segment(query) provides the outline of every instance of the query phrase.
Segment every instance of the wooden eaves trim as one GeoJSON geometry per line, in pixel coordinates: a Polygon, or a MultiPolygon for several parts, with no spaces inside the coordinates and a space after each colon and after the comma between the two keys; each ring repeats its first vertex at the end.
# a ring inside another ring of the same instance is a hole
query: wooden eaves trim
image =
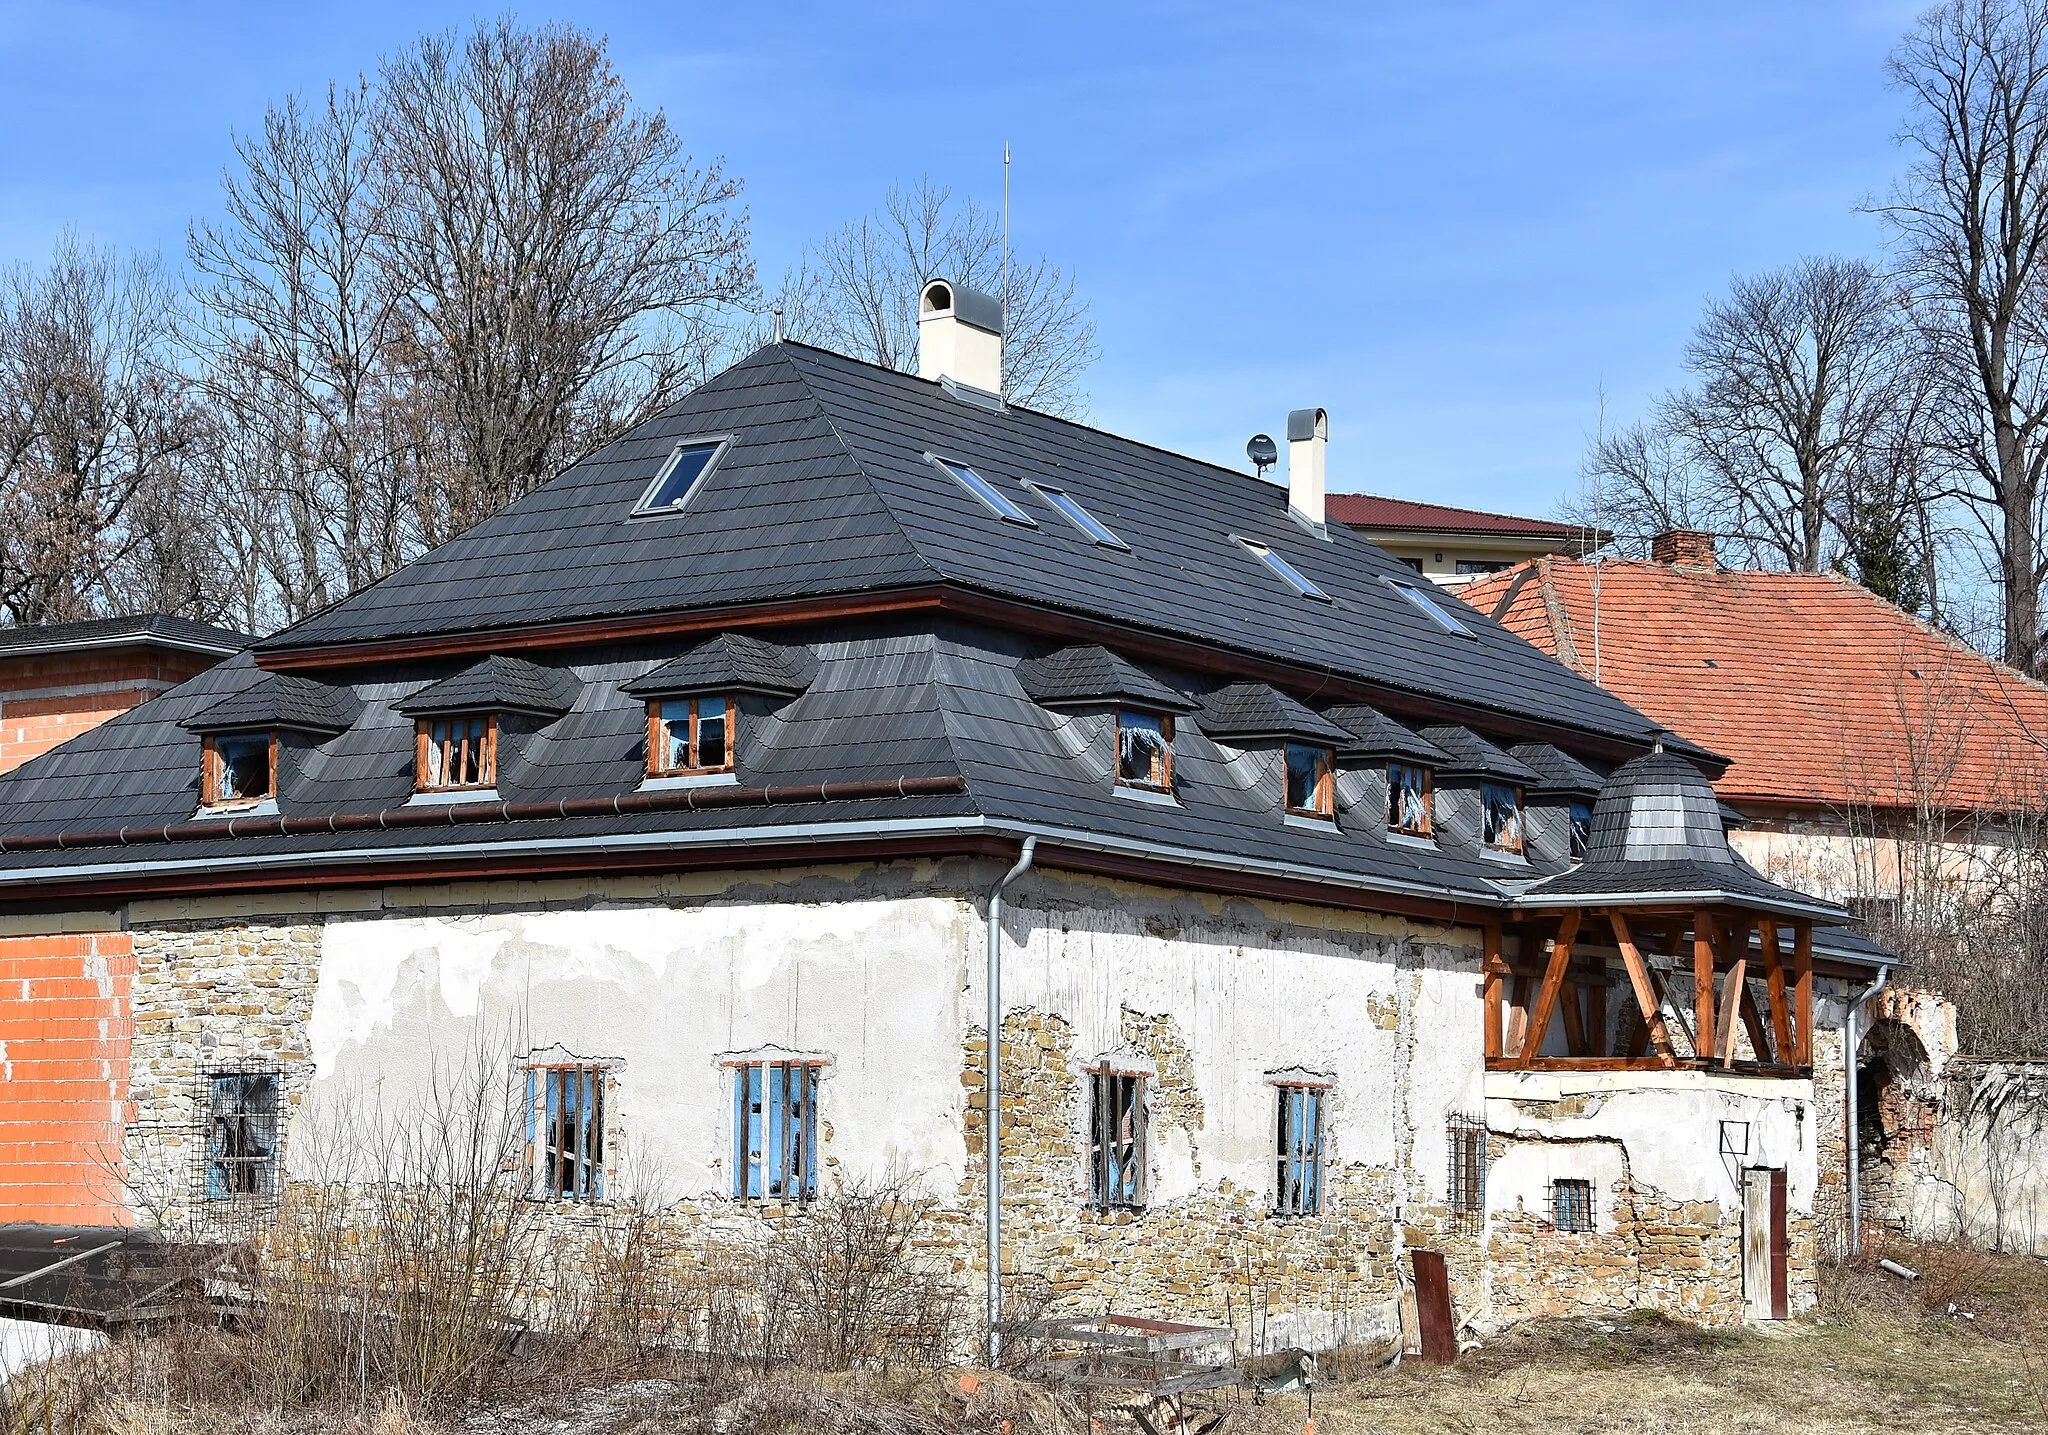
{"type": "Polygon", "coordinates": [[[866,617],[942,613],[1051,640],[1102,644],[1123,654],[1207,675],[1264,682],[1312,702],[1364,702],[1396,715],[1477,726],[1509,739],[1558,743],[1619,761],[1642,754],[1643,745],[1597,732],[1529,718],[1512,712],[1343,677],[1199,641],[1117,623],[950,584],[931,584],[807,599],[393,639],[257,651],[255,661],[268,672],[323,671],[416,660],[590,646],[735,629],[769,629],[866,617]]]}

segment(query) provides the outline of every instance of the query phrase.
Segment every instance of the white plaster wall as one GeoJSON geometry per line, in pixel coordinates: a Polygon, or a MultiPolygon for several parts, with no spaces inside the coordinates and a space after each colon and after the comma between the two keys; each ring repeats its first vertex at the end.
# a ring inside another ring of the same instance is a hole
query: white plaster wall
{"type": "MultiPolygon", "coordinates": [[[[822,1053],[829,1061],[819,1102],[830,1135],[824,1153],[847,1178],[921,1174],[939,1191],[957,1182],[964,1166],[960,1076],[962,904],[944,896],[911,896],[821,903],[768,900],[717,905],[332,920],[327,927],[309,1037],[317,1075],[302,1123],[334,1119],[337,1095],[395,1110],[428,1099],[435,1061],[448,1062],[480,1039],[520,1052],[559,1045],[573,1055],[616,1062],[614,1121],[624,1137],[612,1154],[624,1191],[669,1198],[728,1189],[731,1097],[720,1055],[772,1047],[822,1053]]],[[[294,1175],[311,1176],[325,1143],[294,1127],[294,1175]]]]}

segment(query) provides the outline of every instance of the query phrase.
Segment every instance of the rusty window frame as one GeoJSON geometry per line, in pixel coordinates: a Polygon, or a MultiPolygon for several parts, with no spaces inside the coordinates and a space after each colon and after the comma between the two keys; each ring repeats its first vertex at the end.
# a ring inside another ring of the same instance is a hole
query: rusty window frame
{"type": "Polygon", "coordinates": [[[1147,1194],[1147,1133],[1145,1075],[1118,1070],[1107,1062],[1089,1071],[1089,1203],[1098,1210],[1143,1209],[1147,1194]]]}
{"type": "Polygon", "coordinates": [[[1453,1229],[1468,1231],[1475,1229],[1484,1215],[1487,1165],[1486,1128],[1482,1121],[1466,1116],[1454,1116],[1449,1119],[1447,1130],[1448,1180],[1448,1204],[1453,1229]]]}
{"type": "Polygon", "coordinates": [[[277,1196],[282,1098],[282,1072],[274,1067],[256,1068],[212,1070],[203,1073],[201,1098],[205,1133],[203,1144],[203,1192],[207,1202],[265,1202],[277,1196]]]}
{"type": "Polygon", "coordinates": [[[276,796],[278,738],[274,732],[239,732],[205,735],[202,741],[202,805],[209,808],[229,808],[253,806],[276,796]],[[265,790],[257,795],[225,795],[224,782],[229,767],[220,750],[222,741],[232,743],[258,739],[266,744],[267,772],[265,790]]]}
{"type": "Polygon", "coordinates": [[[817,1060],[734,1062],[734,1157],[732,1193],[735,1199],[771,1202],[809,1202],[818,1194],[819,1087],[824,1063],[817,1060]]]}
{"type": "Polygon", "coordinates": [[[1275,1213],[1287,1216],[1319,1215],[1322,1208],[1324,1159],[1323,1152],[1325,1087],[1302,1084],[1276,1084],[1277,1135],[1275,1213]]]}
{"type": "Polygon", "coordinates": [[[662,776],[733,771],[737,706],[729,694],[651,700],[648,705],[648,776],[662,776]],[[722,704],[722,758],[715,762],[704,762],[704,704],[722,704]],[[672,755],[681,755],[681,763],[671,762],[672,755]],[[683,729],[679,743],[675,729],[679,726],[683,729]]]}
{"type": "Polygon", "coordinates": [[[605,1126],[610,1072],[604,1065],[589,1063],[536,1064],[526,1068],[526,1134],[531,1197],[544,1200],[597,1201],[605,1200],[605,1126]]]}
{"type": "Polygon", "coordinates": [[[1393,833],[1427,839],[1433,837],[1433,771],[1426,765],[1390,760],[1387,765],[1388,807],[1388,830],[1393,833]],[[1420,825],[1408,825],[1402,821],[1402,806],[1399,799],[1404,788],[1415,786],[1401,781],[1399,774],[1409,774],[1419,779],[1419,801],[1417,809],[1420,819],[1420,825]]]}
{"type": "Polygon", "coordinates": [[[1553,1226],[1559,1233],[1589,1233],[1595,1230],[1592,1183],[1587,1179],[1562,1178],[1552,1181],[1552,1208],[1553,1226]]]}
{"type": "Polygon", "coordinates": [[[1117,785],[1148,791],[1171,792],[1173,783],[1173,748],[1175,731],[1173,715],[1134,708],[1118,708],[1116,718],[1115,776],[1117,785]],[[1161,739],[1161,746],[1153,752],[1146,777],[1126,776],[1127,757],[1134,748],[1126,742],[1127,725],[1130,731],[1149,734],[1155,730],[1161,739]]]}
{"type": "Polygon", "coordinates": [[[498,721],[496,713],[463,713],[418,718],[416,730],[416,791],[429,792],[491,789],[496,784],[498,721]],[[447,781],[448,773],[469,771],[474,757],[475,781],[447,781]],[[437,759],[441,781],[433,779],[437,759]]]}

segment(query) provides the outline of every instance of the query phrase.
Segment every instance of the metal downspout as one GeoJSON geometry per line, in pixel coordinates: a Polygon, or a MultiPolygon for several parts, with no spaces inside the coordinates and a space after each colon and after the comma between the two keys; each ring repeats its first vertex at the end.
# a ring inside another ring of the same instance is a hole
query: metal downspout
{"type": "Polygon", "coordinates": [[[1000,1043],[1002,1024],[1001,968],[1000,964],[1002,899],[1005,888],[1032,868],[1038,837],[1027,836],[1014,866],[991,889],[987,907],[986,997],[986,1167],[987,1357],[990,1368],[998,1366],[1001,1350],[1002,1287],[1000,1265],[1001,1237],[1000,1211],[1001,1187],[1000,1043]]]}
{"type": "Polygon", "coordinates": [[[1888,980],[1890,967],[1880,968],[1877,979],[1850,1005],[1845,1026],[1845,1067],[1846,1111],[1845,1147],[1849,1216],[1849,1257],[1854,1258],[1862,1253],[1861,1223],[1859,1099],[1858,1090],[1857,1057],[1860,1038],[1857,1031],[1862,1007],[1884,988],[1888,980]]]}

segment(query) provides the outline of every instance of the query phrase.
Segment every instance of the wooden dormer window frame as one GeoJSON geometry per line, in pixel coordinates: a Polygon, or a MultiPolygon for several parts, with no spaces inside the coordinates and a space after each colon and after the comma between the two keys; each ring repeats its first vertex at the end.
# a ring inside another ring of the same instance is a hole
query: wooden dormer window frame
{"type": "Polygon", "coordinates": [[[1336,766],[1334,750],[1329,745],[1310,742],[1289,741],[1284,745],[1283,760],[1286,770],[1283,774],[1284,807],[1288,815],[1325,821],[1335,817],[1334,785],[1336,766]],[[1297,805],[1293,800],[1295,783],[1293,769],[1297,754],[1304,754],[1317,763],[1315,779],[1307,794],[1306,805],[1297,805]]]}
{"type": "Polygon", "coordinates": [[[417,721],[415,785],[418,792],[486,790],[496,786],[496,758],[499,721],[497,714],[472,712],[419,717],[417,721]],[[472,754],[475,759],[475,781],[446,781],[450,773],[460,774],[470,770],[472,754]],[[434,780],[434,759],[438,757],[441,780],[434,780]]]}
{"type": "Polygon", "coordinates": [[[1174,718],[1172,714],[1156,712],[1134,707],[1119,707],[1116,717],[1115,781],[1117,785],[1145,791],[1171,792],[1173,785],[1174,718]],[[1130,770],[1134,765],[1129,761],[1135,746],[1126,739],[1127,728],[1131,733],[1149,736],[1155,731],[1163,741],[1141,775],[1130,770]]]}
{"type": "Polygon", "coordinates": [[[647,774],[652,777],[725,773],[734,770],[736,704],[730,694],[707,694],[648,701],[647,774]],[[711,703],[720,705],[723,713],[714,721],[706,710],[711,703]]]}
{"type": "Polygon", "coordinates": [[[1515,855],[1524,855],[1526,839],[1526,809],[1523,789],[1515,783],[1488,779],[1480,783],[1482,845],[1489,851],[1515,855]],[[1488,831],[1493,825],[1493,802],[1500,797],[1506,797],[1509,819],[1496,831],[1488,831]]]}
{"type": "Polygon", "coordinates": [[[229,809],[254,806],[275,798],[277,786],[277,738],[275,732],[237,732],[205,735],[202,741],[202,806],[211,809],[229,809]],[[234,743],[250,740],[264,741],[267,749],[267,778],[264,790],[258,794],[230,794],[225,791],[227,770],[220,746],[222,742],[234,743]]]}
{"type": "Polygon", "coordinates": [[[1433,839],[1433,770],[1425,764],[1391,759],[1387,765],[1388,781],[1388,830],[1394,834],[1422,839],[1433,839]],[[1399,800],[1400,785],[1396,780],[1397,770],[1419,775],[1421,781],[1420,826],[1402,822],[1399,800]]]}

